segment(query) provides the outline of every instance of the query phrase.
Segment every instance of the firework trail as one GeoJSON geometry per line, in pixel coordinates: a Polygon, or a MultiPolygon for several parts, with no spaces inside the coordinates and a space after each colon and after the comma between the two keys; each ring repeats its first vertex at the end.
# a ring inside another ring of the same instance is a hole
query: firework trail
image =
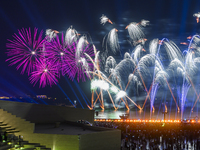
{"type": "Polygon", "coordinates": [[[51,29],[46,29],[46,36],[48,41],[50,41],[57,36],[57,33],[60,33],[58,31],[51,29]]]}
{"type": "Polygon", "coordinates": [[[130,74],[128,78],[129,82],[129,84],[128,89],[130,93],[136,91],[136,95],[139,95],[139,90],[142,90],[143,88],[142,84],[139,80],[137,76],[133,74],[130,74]]]}
{"type": "Polygon", "coordinates": [[[135,62],[138,62],[140,59],[140,54],[143,48],[141,45],[137,45],[133,51],[131,55],[131,56],[135,62]]]}
{"type": "Polygon", "coordinates": [[[183,60],[183,56],[180,50],[176,44],[172,41],[168,41],[163,43],[165,44],[164,45],[167,52],[168,56],[171,61],[175,59],[176,58],[181,60],[182,62],[183,60]]]}
{"type": "Polygon", "coordinates": [[[157,53],[159,41],[158,39],[154,39],[150,42],[149,46],[149,50],[150,54],[156,55],[157,53]]]}
{"type": "Polygon", "coordinates": [[[111,75],[111,79],[113,83],[118,84],[119,84],[119,87],[120,85],[122,89],[125,89],[125,84],[128,83],[128,79],[129,75],[133,72],[136,66],[134,60],[130,59],[124,59],[113,69],[112,70],[111,75]]]}
{"type": "Polygon", "coordinates": [[[108,23],[113,24],[111,20],[104,15],[102,15],[100,19],[101,24],[105,25],[106,22],[110,22],[108,23]]]}
{"type": "Polygon", "coordinates": [[[115,55],[119,50],[120,52],[120,46],[118,40],[118,33],[117,35],[118,30],[114,28],[115,29],[113,29],[109,32],[107,36],[105,36],[103,40],[103,44],[102,44],[104,48],[104,44],[106,49],[106,53],[107,55],[109,50],[111,50],[115,55]]]}
{"type": "Polygon", "coordinates": [[[83,54],[85,48],[86,49],[87,48],[89,44],[87,40],[86,36],[82,36],[79,40],[77,44],[76,50],[76,54],[75,52],[76,56],[75,54],[76,60],[80,60],[81,55],[83,54]]]}
{"type": "Polygon", "coordinates": [[[65,36],[65,42],[69,45],[74,44],[72,43],[77,42],[79,36],[78,32],[74,29],[72,27],[71,25],[71,27],[67,29],[65,36]]]}
{"type": "Polygon", "coordinates": [[[188,93],[188,91],[193,84],[191,80],[193,76],[197,71],[198,70],[197,66],[194,62],[194,59],[192,51],[187,51],[187,53],[184,60],[186,60],[183,62],[176,58],[172,61],[171,62],[169,66],[169,70],[173,70],[174,72],[174,76],[175,74],[177,78],[180,77],[178,78],[182,77],[182,86],[180,85],[176,85],[179,87],[176,89],[180,91],[176,91],[180,94],[179,96],[181,104],[181,120],[183,117],[184,107],[185,105],[186,97],[188,93]]]}
{"type": "Polygon", "coordinates": [[[151,117],[152,114],[151,114],[153,110],[153,107],[155,99],[156,94],[160,84],[160,86],[165,86],[166,88],[167,83],[166,85],[166,81],[169,77],[167,73],[168,72],[163,71],[165,70],[161,70],[157,72],[155,78],[152,88],[151,93],[151,105],[150,109],[151,107],[150,114],[150,119],[151,117]]]}
{"type": "Polygon", "coordinates": [[[125,28],[129,30],[128,31],[130,37],[132,41],[132,42],[137,41],[141,39],[144,39],[145,36],[142,30],[141,31],[141,27],[138,25],[136,24],[138,23],[133,22],[131,23],[125,28]]]}
{"type": "Polygon", "coordinates": [[[200,12],[193,14],[194,18],[195,16],[196,18],[197,23],[199,23],[200,13],[200,12]]]}
{"type": "Polygon", "coordinates": [[[150,21],[146,20],[142,19],[144,20],[141,20],[140,25],[144,27],[147,27],[145,26],[149,25],[150,21]]]}
{"type": "Polygon", "coordinates": [[[69,78],[72,80],[77,76],[77,77],[78,83],[81,78],[83,82],[84,80],[85,82],[86,77],[89,77],[89,71],[93,69],[93,63],[89,62],[91,60],[87,58],[86,59],[85,53],[92,57],[94,56],[94,53],[93,48],[87,41],[85,36],[82,36],[78,41],[78,42],[79,43],[75,44],[76,48],[75,50],[73,49],[68,49],[68,53],[67,54],[69,58],[68,61],[69,69],[71,73],[69,78]]]}
{"type": "Polygon", "coordinates": [[[105,68],[105,72],[110,74],[111,73],[111,69],[114,69],[115,68],[117,64],[116,61],[113,56],[109,56],[106,60],[105,68]]]}
{"type": "Polygon", "coordinates": [[[35,71],[36,67],[36,63],[40,62],[43,57],[43,44],[45,41],[46,40],[42,38],[43,31],[40,32],[38,36],[37,35],[38,30],[39,29],[35,28],[32,36],[31,31],[31,29],[26,29],[22,28],[24,29],[18,30],[18,35],[16,34],[13,35],[14,40],[9,40],[7,41],[11,42],[6,44],[7,50],[7,55],[9,58],[5,61],[9,61],[11,63],[8,65],[12,66],[13,65],[17,65],[17,70],[22,67],[21,74],[24,74],[25,71],[26,73],[27,71],[28,75],[33,71],[35,71]]]}
{"type": "Polygon", "coordinates": [[[127,51],[124,55],[124,59],[131,59],[131,56],[127,51]]]}
{"type": "Polygon", "coordinates": [[[151,67],[155,65],[155,56],[154,56],[150,54],[146,54],[148,55],[143,56],[138,63],[138,68],[140,72],[141,73],[143,78],[147,78],[150,79],[148,78],[152,76],[152,74],[150,68],[151,67]]]}

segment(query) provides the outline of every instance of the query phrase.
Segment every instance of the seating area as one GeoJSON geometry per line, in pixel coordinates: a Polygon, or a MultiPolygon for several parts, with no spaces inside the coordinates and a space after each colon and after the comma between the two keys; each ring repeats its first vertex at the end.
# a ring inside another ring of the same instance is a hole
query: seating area
{"type": "Polygon", "coordinates": [[[95,122],[94,125],[100,127],[111,128],[120,129],[121,131],[121,149],[126,150],[161,150],[159,149],[166,150],[172,150],[193,149],[200,149],[200,127],[198,123],[149,123],[144,123],[136,122],[138,123],[118,122],[95,122]]]}

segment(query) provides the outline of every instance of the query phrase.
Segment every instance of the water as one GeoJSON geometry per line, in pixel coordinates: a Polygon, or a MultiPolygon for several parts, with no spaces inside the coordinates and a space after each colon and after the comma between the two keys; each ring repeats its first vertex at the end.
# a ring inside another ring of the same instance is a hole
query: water
{"type": "MultiPolygon", "coordinates": [[[[95,113],[95,119],[120,119],[120,115],[129,113],[129,119],[135,119],[148,120],[150,119],[150,109],[146,109],[146,110],[141,112],[138,110],[132,110],[128,111],[125,109],[118,110],[116,111],[112,109],[107,109],[103,111],[99,109],[94,110],[97,111],[98,111],[98,117],[95,113]]],[[[200,116],[200,113],[197,111],[199,110],[191,112],[191,108],[185,108],[184,113],[184,119],[200,119],[200,118],[197,117],[200,116]]],[[[180,120],[181,118],[181,113],[175,109],[170,111],[165,115],[165,119],[168,120],[180,120]]],[[[161,120],[164,119],[164,115],[162,110],[156,109],[154,113],[152,113],[152,117],[151,119],[157,120],[161,120]]]]}

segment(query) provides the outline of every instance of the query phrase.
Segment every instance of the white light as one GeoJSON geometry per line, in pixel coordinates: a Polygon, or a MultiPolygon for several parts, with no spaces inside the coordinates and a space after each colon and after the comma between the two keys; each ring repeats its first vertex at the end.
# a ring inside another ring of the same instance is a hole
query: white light
{"type": "Polygon", "coordinates": [[[96,89],[98,84],[97,81],[98,80],[92,80],[91,83],[91,90],[92,90],[96,89]]]}
{"type": "Polygon", "coordinates": [[[31,54],[34,55],[35,53],[35,51],[31,51],[31,54]]]}
{"type": "Polygon", "coordinates": [[[44,72],[47,72],[49,70],[45,69],[44,68],[44,72]]]}
{"type": "Polygon", "coordinates": [[[65,54],[62,52],[60,52],[61,57],[63,55],[65,54]]]}
{"type": "Polygon", "coordinates": [[[91,83],[91,88],[92,90],[98,88],[100,88],[104,90],[108,90],[109,88],[109,84],[103,80],[93,80],[91,83]]]}
{"type": "Polygon", "coordinates": [[[109,88],[109,84],[106,82],[102,80],[99,80],[99,86],[98,84],[99,88],[100,88],[104,90],[108,90],[109,88]]]}
{"type": "Polygon", "coordinates": [[[113,93],[117,93],[118,91],[117,87],[116,86],[112,86],[110,89],[113,93]]]}
{"type": "Polygon", "coordinates": [[[119,99],[124,97],[128,94],[124,91],[119,91],[116,96],[116,99],[119,99]]]}

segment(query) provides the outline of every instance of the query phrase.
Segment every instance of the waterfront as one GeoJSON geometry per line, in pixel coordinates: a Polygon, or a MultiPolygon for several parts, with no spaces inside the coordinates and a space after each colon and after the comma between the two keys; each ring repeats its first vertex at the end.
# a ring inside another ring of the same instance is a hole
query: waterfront
{"type": "MultiPolygon", "coordinates": [[[[118,116],[125,114],[129,114],[129,119],[139,119],[143,120],[150,119],[150,114],[150,113],[149,109],[144,110],[146,111],[132,110],[128,111],[125,109],[116,110],[116,111],[112,109],[105,109],[104,111],[99,109],[97,109],[94,111],[99,113],[98,114],[98,115],[95,113],[95,119],[120,119],[120,117],[118,116]]],[[[197,109],[192,112],[191,113],[191,108],[185,108],[184,115],[184,119],[199,119],[200,114],[197,109]]],[[[174,120],[179,119],[180,121],[181,117],[181,113],[176,110],[170,110],[172,111],[168,111],[165,116],[165,119],[170,119],[174,120]]],[[[158,119],[160,120],[164,119],[164,115],[162,110],[157,109],[156,111],[156,108],[154,113],[152,113],[152,117],[151,119],[158,120],[158,119]]]]}

